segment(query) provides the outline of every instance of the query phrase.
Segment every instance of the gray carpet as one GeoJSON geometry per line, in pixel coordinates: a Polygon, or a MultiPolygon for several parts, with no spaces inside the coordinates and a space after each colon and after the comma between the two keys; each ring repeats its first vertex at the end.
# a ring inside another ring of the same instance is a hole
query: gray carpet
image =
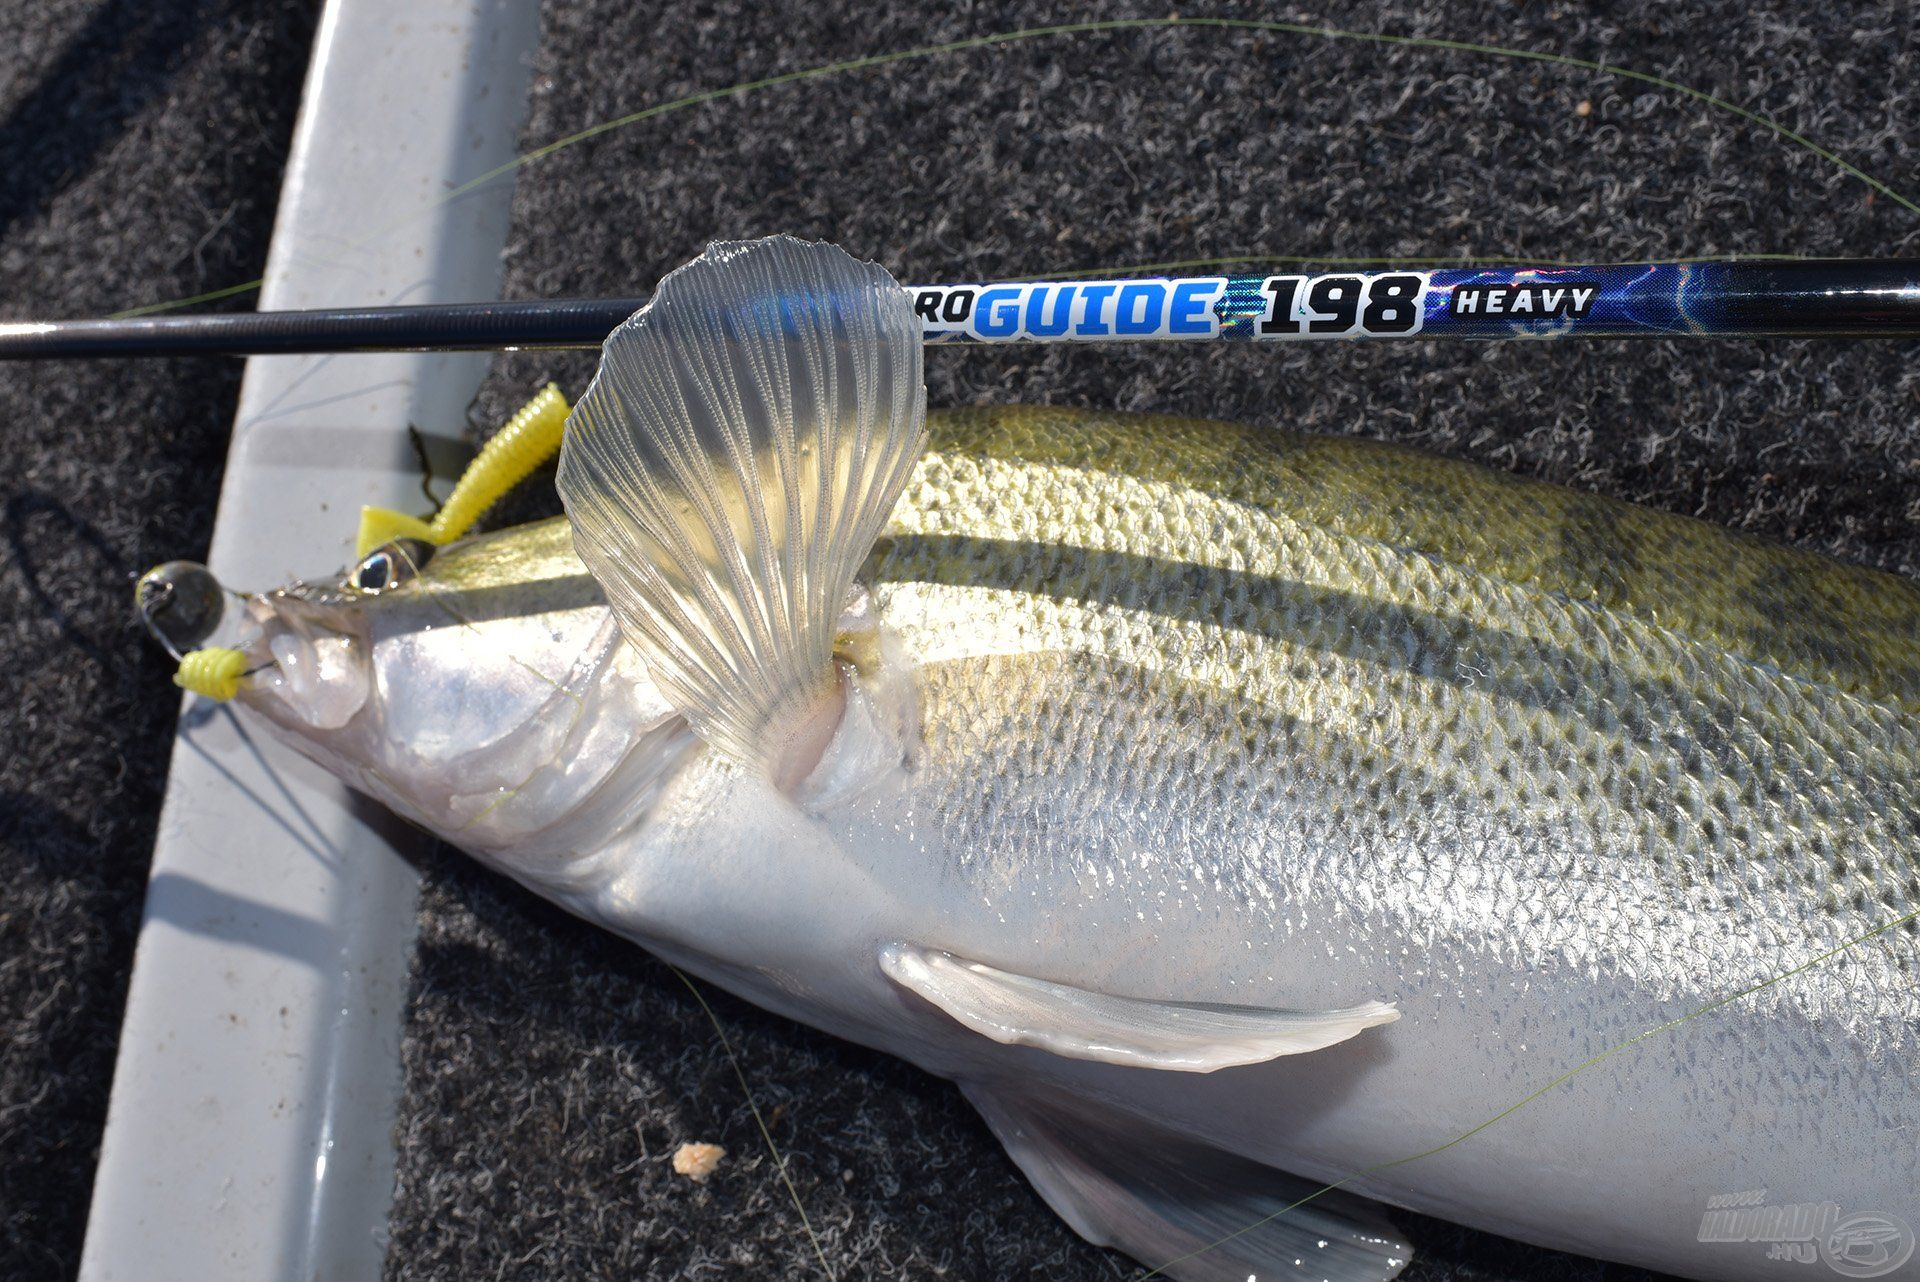
{"type": "MultiPolygon", "coordinates": [[[[233,361],[0,367],[0,761],[0,1278],[70,1277],[78,1259],[177,703],[165,661],[134,630],[128,575],[168,556],[205,555],[241,370],[233,361]]],[[[314,21],[307,7],[255,0],[7,0],[0,16],[0,317],[95,314],[244,281],[261,271],[314,21]]]]}
{"type": "MultiPolygon", "coordinates": [[[[1156,32],[1053,39],[794,86],[644,124],[547,159],[522,175],[508,255],[508,290],[523,297],[641,289],[712,239],[783,231],[834,240],[912,280],[972,279],[1237,254],[1544,256],[1599,260],[1732,252],[1920,253],[1920,219],[1755,129],[1638,85],[1534,64],[1274,36],[1156,32]]],[[[430,872],[406,1049],[402,1168],[390,1277],[819,1277],[806,1229],[780,1185],[713,1027],[678,979],[657,963],[449,856],[430,872]],[[723,1143],[731,1156],[704,1187],[672,1175],[665,1159],[684,1140],[723,1143]]],[[[1170,411],[1384,437],[1701,516],[1910,573],[1920,570],[1920,373],[1913,345],[1604,343],[1580,346],[941,351],[928,358],[932,404],[1034,401],[1170,411]]],[[[951,1087],[717,996],[712,1004],[787,1162],[830,1265],[839,1278],[1119,1279],[1140,1270],[1076,1239],[1033,1195],[951,1087]]],[[[1528,45],[1665,73],[1765,109],[1902,185],[1914,184],[1920,40],[1895,7],[1722,4],[1460,8],[1382,3],[1313,15],[1342,25],[1528,45]]],[[[988,3],[861,13],[722,2],[663,13],[602,1],[548,6],[527,146],[674,96],[829,61],[1058,19],[1048,7],[988,3]]],[[[1408,1279],[1643,1278],[1409,1216],[1400,1222],[1424,1252],[1408,1279]]],[[[482,434],[549,376],[578,394],[592,359],[521,356],[500,360],[472,419],[482,434]]],[[[515,515],[556,510],[544,492],[522,496],[515,515]]]]}
{"type": "MultiPolygon", "coordinates": [[[[1758,130],[1644,86],[1538,64],[1270,36],[1164,31],[1045,40],[792,86],[646,123],[542,161],[521,178],[508,288],[523,297],[643,289],[710,239],[786,231],[834,240],[911,278],[962,279],[1240,254],[1548,256],[1607,260],[1733,251],[1920,255],[1920,219],[1758,130]]],[[[0,1277],[60,1277],[74,1269],[175,699],[125,618],[126,573],[162,557],[205,549],[237,367],[153,364],[0,370],[7,426],[0,808],[0,1277]]],[[[406,1279],[818,1277],[807,1231],[778,1181],[712,1023],[677,978],[649,958],[446,854],[430,863],[407,1034],[400,1187],[388,1273],[406,1279]],[[723,1143],[731,1154],[705,1186],[672,1175],[665,1159],[687,1139],[723,1143]]],[[[1910,574],[1920,573],[1920,368],[1914,344],[1605,344],[943,352],[928,360],[934,404],[1036,401],[1195,413],[1410,441],[1493,465],[1709,518],[1910,574]]],[[[7,315],[94,312],[257,274],[311,18],[261,3],[91,3],[9,4],[0,54],[0,306],[7,315]]],[[[1132,1278],[1139,1270],[1076,1239],[1039,1203],[951,1088],[905,1067],[708,994],[838,1278],[1132,1278]]],[[[1667,74],[1769,112],[1900,187],[1915,188],[1920,39],[1903,6],[1631,2],[1605,5],[1357,5],[1322,11],[1208,8],[1557,50],[1667,74]]],[[[547,6],[527,145],[670,97],[842,58],[1060,19],[1057,10],[986,3],[848,11],[723,0],[676,9],[592,0],[547,6]]],[[[1410,1279],[1645,1277],[1402,1216],[1423,1254],[1410,1279]]],[[[577,394],[591,360],[527,355],[501,359],[472,416],[478,435],[550,376],[577,394]]],[[[527,492],[513,512],[550,510],[550,492],[527,492]]]]}

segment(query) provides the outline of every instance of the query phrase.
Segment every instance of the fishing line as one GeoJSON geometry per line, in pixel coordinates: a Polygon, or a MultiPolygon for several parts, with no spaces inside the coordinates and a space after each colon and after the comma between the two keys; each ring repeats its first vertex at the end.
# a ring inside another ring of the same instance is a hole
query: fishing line
{"type": "MultiPolygon", "coordinates": [[[[1469,266],[1477,262],[1497,260],[1465,255],[1438,257],[1337,257],[1321,255],[1246,255],[1201,258],[1121,266],[1110,266],[1047,273],[1049,278],[1063,280],[1112,275],[1141,275],[1188,271],[1201,268],[1270,264],[1293,266],[1442,268],[1469,266]]],[[[1795,262],[1821,261],[1821,256],[1783,253],[1735,253],[1708,255],[1689,255],[1667,261],[1675,263],[1795,262]]],[[[1580,260],[1498,256],[1497,261],[1504,266],[1520,268],[1614,268],[1641,265],[1646,259],[1599,262],[1580,260]]],[[[989,283],[1011,283],[1025,278],[1001,277],[989,283]]]]}
{"type": "Polygon", "coordinates": [[[1358,1180],[1430,1157],[1456,1146],[1505,1119],[1583,1073],[1627,1049],[1762,990],[1806,972],[1840,954],[1920,918],[1920,908],[1847,940],[1792,968],[1636,1034],[1563,1073],[1515,1103],[1440,1145],[1351,1173],[1246,1226],[1142,1274],[1135,1282],[1146,1282],[1178,1264],[1226,1244],[1326,1194],[1358,1180]]]}
{"type": "MultiPolygon", "coordinates": [[[[1269,20],[1174,16],[1159,18],[1111,19],[1028,28],[828,63],[688,95],[603,121],[524,153],[457,186],[437,200],[382,227],[347,248],[357,251],[375,240],[528,165],[576,145],[632,126],[708,103],[744,97],[762,90],[915,60],[939,57],[1044,38],[1136,30],[1182,29],[1259,32],[1325,40],[1342,40],[1546,63],[1634,81],[1679,94],[1759,126],[1835,166],[1912,213],[1920,214],[1920,204],[1800,133],[1725,98],[1661,76],[1570,55],[1427,36],[1404,36],[1269,20]]],[[[264,277],[189,297],[127,309],[114,314],[114,319],[129,319],[236,296],[261,287],[264,277]]],[[[1123,272],[1149,270],[1144,267],[1108,269],[1123,272]]],[[[1294,261],[1285,257],[1244,261],[1294,261]]]]}
{"type": "Polygon", "coordinates": [[[829,1264],[783,1157],[756,1103],[739,1061],[722,1025],[699,989],[688,976],[669,961],[667,966],[684,984],[706,1014],[724,1050],[762,1137],[775,1162],[780,1175],[801,1218],[821,1268],[831,1282],[836,1282],[836,1275],[829,1264]]]}

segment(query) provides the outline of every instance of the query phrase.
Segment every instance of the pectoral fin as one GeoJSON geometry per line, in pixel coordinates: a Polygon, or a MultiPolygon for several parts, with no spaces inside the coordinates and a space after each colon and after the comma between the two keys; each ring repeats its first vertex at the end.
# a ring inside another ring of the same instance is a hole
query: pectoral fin
{"type": "Polygon", "coordinates": [[[1208,1003],[1174,1002],[1115,996],[1007,972],[937,951],[893,944],[882,950],[879,963],[888,976],[976,1032],[1005,1044],[1034,1046],[1066,1057],[1154,1069],[1203,1072],[1317,1050],[1346,1040],[1365,1029],[1398,1019],[1396,1008],[1378,1002],[1332,1011],[1292,1011],[1208,1003]]]}
{"type": "Polygon", "coordinates": [[[1133,1117],[1118,1119],[1083,1102],[1022,1088],[968,1085],[962,1087],[1042,1198],[1085,1239],[1124,1251],[1160,1275],[1183,1282],[1272,1282],[1279,1279],[1326,1282],[1386,1282],[1407,1267],[1413,1252],[1372,1203],[1181,1137],[1133,1117]]]}
{"type": "Polygon", "coordinates": [[[832,659],[835,625],[854,580],[923,448],[922,341],[906,295],[885,271],[829,245],[778,238],[717,245],[661,282],[652,302],[608,337],[596,378],[567,423],[557,479],[580,557],[605,592],[626,639],[640,650],[656,683],[704,741],[742,761],[779,770],[779,756],[839,690],[832,659]]]}

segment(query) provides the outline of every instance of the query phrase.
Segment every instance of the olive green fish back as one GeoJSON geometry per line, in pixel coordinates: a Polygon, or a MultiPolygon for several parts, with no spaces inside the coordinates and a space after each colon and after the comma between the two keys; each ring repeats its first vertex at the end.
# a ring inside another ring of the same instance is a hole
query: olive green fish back
{"type": "MultiPolygon", "coordinates": [[[[1300,434],[1228,422],[1029,408],[988,408],[936,412],[930,419],[931,451],[938,455],[1042,464],[1186,486],[1348,537],[1470,568],[1529,589],[1615,611],[1811,681],[1920,712],[1920,584],[1699,521],[1379,442],[1300,434]]],[[[936,501],[921,490],[907,503],[936,501]]]]}

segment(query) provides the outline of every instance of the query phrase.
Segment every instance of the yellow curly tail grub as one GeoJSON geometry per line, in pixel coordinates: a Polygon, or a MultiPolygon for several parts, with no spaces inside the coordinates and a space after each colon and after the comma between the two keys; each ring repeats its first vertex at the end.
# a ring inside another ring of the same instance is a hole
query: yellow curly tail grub
{"type": "Polygon", "coordinates": [[[432,526],[429,522],[394,510],[363,506],[356,544],[358,556],[363,558],[375,549],[398,538],[411,538],[436,543],[432,526]]]}
{"type": "Polygon", "coordinates": [[[489,440],[463,473],[449,498],[430,522],[382,508],[363,507],[357,545],[361,557],[395,538],[408,537],[439,545],[459,539],[492,504],[558,451],[571,407],[557,386],[550,383],[525,405],[489,440]]]}
{"type": "Polygon", "coordinates": [[[247,658],[241,650],[221,647],[213,647],[191,651],[183,657],[173,679],[175,685],[219,702],[229,701],[237,694],[247,669],[247,658]]]}

